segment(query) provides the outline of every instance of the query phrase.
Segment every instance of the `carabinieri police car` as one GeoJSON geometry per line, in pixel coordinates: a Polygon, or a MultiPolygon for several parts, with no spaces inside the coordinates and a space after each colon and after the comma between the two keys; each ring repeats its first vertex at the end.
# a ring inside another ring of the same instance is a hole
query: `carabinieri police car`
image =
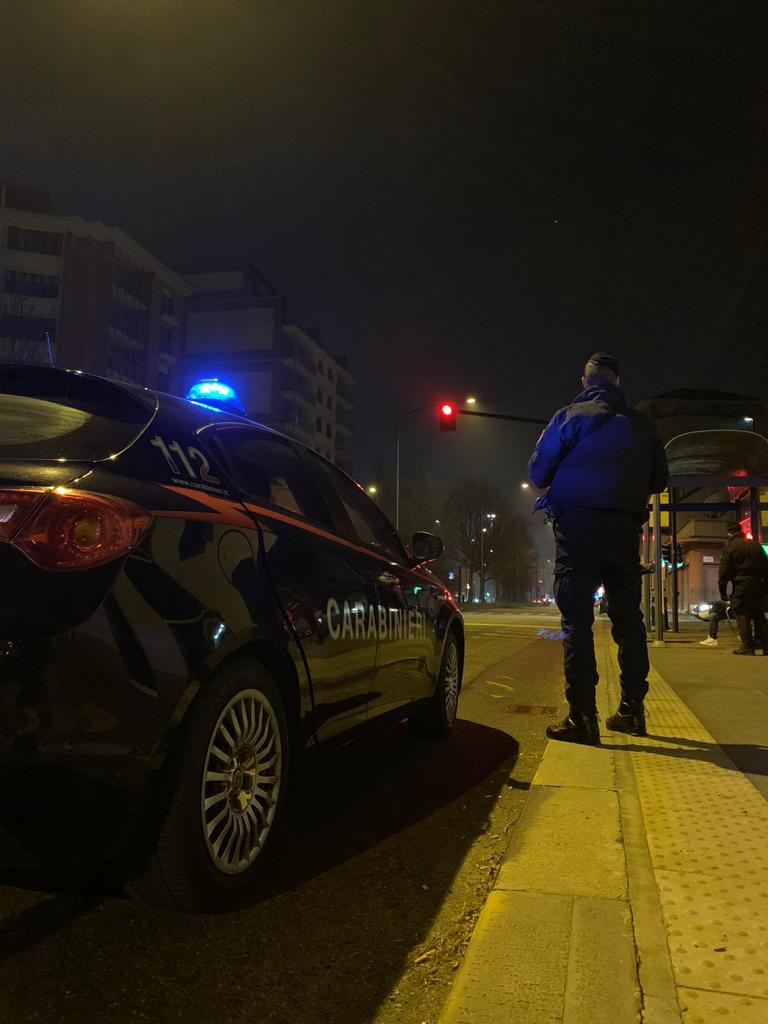
{"type": "Polygon", "coordinates": [[[429,533],[415,534],[410,554],[383,514],[359,485],[319,455],[228,408],[227,397],[211,386],[195,403],[74,371],[8,364],[0,372],[0,863],[49,865],[100,861],[141,841],[142,857],[131,862],[128,890],[152,902],[189,910],[220,910],[253,900],[286,796],[287,767],[304,749],[344,743],[377,725],[407,716],[416,731],[445,736],[456,718],[463,666],[464,626],[452,596],[425,565],[441,554],[442,543],[429,533]]]}

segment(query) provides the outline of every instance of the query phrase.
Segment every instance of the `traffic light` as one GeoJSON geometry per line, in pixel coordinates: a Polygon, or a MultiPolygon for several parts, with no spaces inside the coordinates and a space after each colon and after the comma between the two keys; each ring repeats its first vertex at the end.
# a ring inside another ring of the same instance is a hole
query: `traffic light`
{"type": "MultiPolygon", "coordinates": [[[[667,566],[671,565],[672,554],[671,547],[671,541],[666,541],[662,546],[662,560],[667,566]]],[[[682,569],[684,566],[684,552],[681,544],[678,543],[675,547],[675,565],[676,569],[682,569]]]]}
{"type": "Polygon", "coordinates": [[[456,417],[457,413],[456,404],[446,401],[441,403],[439,410],[439,426],[441,431],[456,431],[456,417]]]}

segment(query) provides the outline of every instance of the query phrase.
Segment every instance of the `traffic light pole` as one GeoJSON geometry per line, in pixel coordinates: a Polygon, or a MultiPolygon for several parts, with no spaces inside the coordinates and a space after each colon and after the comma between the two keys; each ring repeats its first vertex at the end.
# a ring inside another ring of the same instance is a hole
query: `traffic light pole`
{"type": "Polygon", "coordinates": [[[652,646],[659,647],[664,647],[664,586],[662,548],[661,513],[661,494],[654,494],[652,498],[653,520],[654,557],[655,565],[655,638],[652,646]]]}
{"type": "Polygon", "coordinates": [[[483,412],[465,409],[457,408],[456,412],[461,415],[486,418],[541,425],[545,425],[550,421],[542,419],[497,413],[483,412]]]}
{"type": "Polygon", "coordinates": [[[677,524],[675,506],[675,493],[674,488],[671,488],[669,498],[671,508],[670,515],[671,539],[671,556],[670,560],[672,591],[672,630],[675,634],[679,632],[679,612],[678,607],[679,603],[678,586],[677,547],[677,524]]]}
{"type": "Polygon", "coordinates": [[[396,436],[396,476],[395,519],[395,530],[399,531],[400,488],[400,430],[398,425],[396,436]]]}
{"type": "Polygon", "coordinates": [[[410,410],[399,417],[397,421],[395,446],[396,450],[395,495],[395,529],[399,532],[400,492],[400,430],[402,421],[407,417],[431,407],[429,405],[421,405],[410,410]]]}

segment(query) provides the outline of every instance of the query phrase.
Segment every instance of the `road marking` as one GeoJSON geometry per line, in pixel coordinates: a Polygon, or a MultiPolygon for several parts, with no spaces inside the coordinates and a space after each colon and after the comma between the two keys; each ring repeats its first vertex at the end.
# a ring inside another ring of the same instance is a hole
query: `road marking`
{"type": "Polygon", "coordinates": [[[468,630],[469,634],[474,636],[481,635],[492,636],[511,637],[513,638],[517,636],[526,637],[531,635],[530,631],[521,631],[517,632],[510,630],[500,631],[502,630],[493,631],[486,628],[485,630],[477,629],[468,630]]]}
{"type": "Polygon", "coordinates": [[[512,692],[514,688],[506,684],[498,682],[491,680],[485,680],[486,684],[499,687],[512,692]]]}
{"type": "Polygon", "coordinates": [[[490,620],[480,620],[474,619],[470,620],[464,619],[464,623],[466,627],[479,626],[491,626],[504,629],[513,628],[540,628],[544,624],[553,623],[559,621],[559,618],[554,618],[550,620],[544,620],[540,619],[535,622],[506,622],[492,619],[490,620]]]}

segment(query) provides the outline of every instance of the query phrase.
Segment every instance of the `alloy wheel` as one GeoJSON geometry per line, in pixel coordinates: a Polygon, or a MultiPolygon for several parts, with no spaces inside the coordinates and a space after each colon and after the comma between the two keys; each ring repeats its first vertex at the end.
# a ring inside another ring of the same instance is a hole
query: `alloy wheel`
{"type": "Polygon", "coordinates": [[[446,657],[444,672],[444,690],[446,715],[449,722],[453,722],[457,713],[459,690],[459,663],[456,642],[450,641],[446,657]]]}
{"type": "Polygon", "coordinates": [[[212,733],[204,763],[201,792],[201,811],[203,831],[208,852],[216,869],[225,874],[235,875],[246,871],[255,860],[265,843],[273,821],[280,791],[283,762],[279,722],[267,695],[255,688],[238,692],[222,711],[212,733]]]}

